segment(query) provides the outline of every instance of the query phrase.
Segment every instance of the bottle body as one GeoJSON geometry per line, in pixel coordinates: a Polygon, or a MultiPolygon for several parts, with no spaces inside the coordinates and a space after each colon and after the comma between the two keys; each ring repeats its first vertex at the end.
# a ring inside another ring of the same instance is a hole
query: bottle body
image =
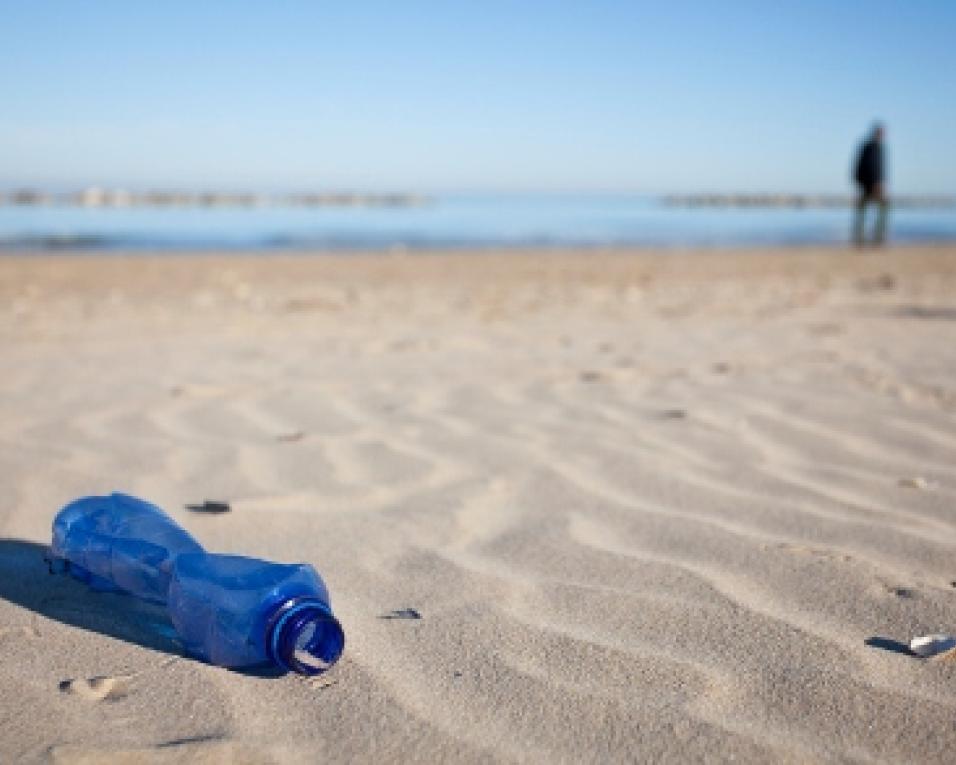
{"type": "Polygon", "coordinates": [[[241,667],[271,661],[288,670],[310,675],[325,670],[337,660],[344,646],[344,633],[332,614],[327,589],[315,569],[306,564],[280,564],[242,556],[210,554],[158,507],[120,493],[104,497],[87,497],[66,505],[53,522],[52,560],[61,561],[70,574],[99,590],[118,590],[165,606],[187,653],[220,666],[241,667]]]}
{"type": "Polygon", "coordinates": [[[201,545],[159,508],[152,504],[127,495],[116,493],[107,496],[85,497],[70,503],[59,512],[53,522],[52,558],[68,562],[69,573],[99,590],[119,590],[151,602],[165,605],[175,559],[182,554],[203,552],[201,545]]]}

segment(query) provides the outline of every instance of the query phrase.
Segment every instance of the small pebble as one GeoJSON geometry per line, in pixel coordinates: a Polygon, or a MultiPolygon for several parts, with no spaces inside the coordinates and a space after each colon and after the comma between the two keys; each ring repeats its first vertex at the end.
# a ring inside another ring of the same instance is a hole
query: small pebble
{"type": "Polygon", "coordinates": [[[403,609],[394,610],[381,615],[380,618],[385,619],[407,619],[418,620],[422,619],[421,614],[416,610],[412,608],[405,608],[403,609]]]}
{"type": "Polygon", "coordinates": [[[214,501],[206,500],[201,504],[185,505],[186,509],[195,512],[216,514],[228,512],[232,509],[228,502],[214,501]]]}
{"type": "Polygon", "coordinates": [[[899,586],[891,586],[886,589],[891,594],[902,599],[910,599],[915,597],[915,592],[911,589],[899,586]]]}

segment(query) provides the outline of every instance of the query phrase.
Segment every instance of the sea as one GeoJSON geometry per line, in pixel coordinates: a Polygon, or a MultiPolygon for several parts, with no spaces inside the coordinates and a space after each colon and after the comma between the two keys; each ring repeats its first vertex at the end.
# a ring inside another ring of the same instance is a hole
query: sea
{"type": "MultiPolygon", "coordinates": [[[[120,252],[191,251],[413,251],[496,248],[580,248],[645,247],[662,249],[700,247],[728,248],[785,245],[844,244],[850,239],[851,210],[847,208],[725,208],[672,206],[653,195],[598,194],[514,193],[506,194],[448,194],[431,197],[418,206],[303,207],[268,206],[243,208],[179,207],[86,208],[71,206],[0,206],[0,253],[103,250],[120,252]]],[[[889,240],[900,243],[956,241],[956,208],[891,210],[889,240]]]]}

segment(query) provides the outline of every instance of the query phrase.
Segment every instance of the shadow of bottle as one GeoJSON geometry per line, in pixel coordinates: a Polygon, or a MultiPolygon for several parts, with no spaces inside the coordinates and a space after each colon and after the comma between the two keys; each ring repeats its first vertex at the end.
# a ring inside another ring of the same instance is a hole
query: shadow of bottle
{"type": "MultiPolygon", "coordinates": [[[[0,597],[49,619],[176,656],[184,656],[182,646],[164,607],[120,593],[98,592],[66,575],[51,573],[45,556],[47,548],[34,542],[14,539],[0,539],[0,597]]],[[[285,673],[271,665],[242,668],[240,673],[260,677],[278,677],[285,673]]]]}

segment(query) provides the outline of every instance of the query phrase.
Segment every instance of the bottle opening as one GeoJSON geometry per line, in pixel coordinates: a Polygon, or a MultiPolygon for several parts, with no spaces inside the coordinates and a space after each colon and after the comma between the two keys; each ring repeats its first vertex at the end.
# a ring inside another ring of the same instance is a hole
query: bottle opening
{"type": "Polygon", "coordinates": [[[280,609],[274,622],[268,642],[272,659],[284,669],[306,675],[314,675],[325,671],[337,661],[344,648],[344,634],[342,628],[329,609],[320,601],[313,599],[289,602],[280,609]]]}

